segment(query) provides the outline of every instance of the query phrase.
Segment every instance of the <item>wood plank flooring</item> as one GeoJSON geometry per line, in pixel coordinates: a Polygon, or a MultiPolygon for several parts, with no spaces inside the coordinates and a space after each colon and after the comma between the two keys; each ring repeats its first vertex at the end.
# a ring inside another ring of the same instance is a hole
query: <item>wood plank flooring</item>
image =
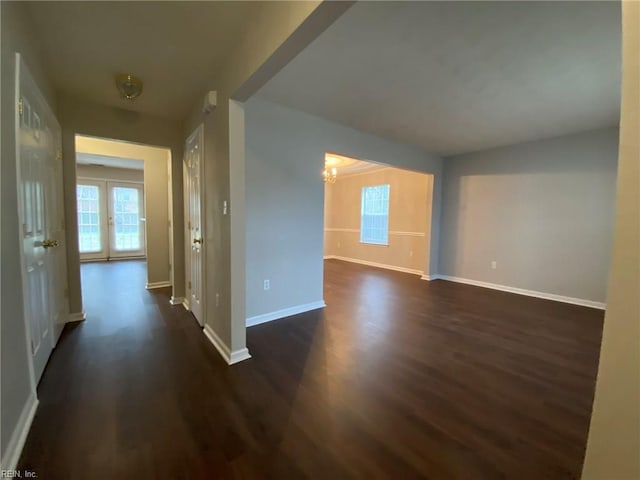
{"type": "Polygon", "coordinates": [[[325,309],[249,328],[246,336],[252,359],[229,368],[182,306],[169,306],[167,290],[144,291],[145,266],[141,261],[82,265],[86,322],[67,326],[38,387],[40,404],[19,465],[37,472],[40,479],[350,479],[578,479],[583,459],[595,382],[603,316],[602,311],[441,281],[425,282],[411,275],[330,260],[325,262],[325,309]]]}

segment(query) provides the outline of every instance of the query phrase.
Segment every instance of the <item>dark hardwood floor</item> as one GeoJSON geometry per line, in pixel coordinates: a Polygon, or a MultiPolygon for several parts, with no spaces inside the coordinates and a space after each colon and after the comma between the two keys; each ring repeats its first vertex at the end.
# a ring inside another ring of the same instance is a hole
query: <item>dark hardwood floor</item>
{"type": "Polygon", "coordinates": [[[229,368],[182,306],[169,306],[167,290],[144,291],[145,264],[138,262],[82,265],[87,321],[67,326],[38,387],[40,404],[19,465],[36,471],[40,479],[345,479],[505,479],[528,480],[579,478],[585,447],[597,367],[603,316],[602,311],[441,281],[425,282],[414,276],[330,260],[325,263],[325,309],[250,328],[246,338],[253,358],[229,368]]]}

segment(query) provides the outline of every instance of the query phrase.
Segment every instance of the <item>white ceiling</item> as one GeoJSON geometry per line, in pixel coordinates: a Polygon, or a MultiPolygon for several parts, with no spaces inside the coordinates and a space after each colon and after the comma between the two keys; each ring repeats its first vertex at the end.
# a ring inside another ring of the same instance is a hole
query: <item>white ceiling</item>
{"type": "Polygon", "coordinates": [[[255,2],[95,2],[91,1],[71,2],[29,2],[29,9],[40,37],[49,72],[57,88],[63,91],[104,104],[181,119],[185,117],[208,87],[207,83],[237,40],[250,9],[256,8],[255,2]],[[134,103],[121,100],[114,84],[115,73],[131,73],[144,80],[144,93],[134,103]]]}
{"type": "Polygon", "coordinates": [[[76,155],[76,163],[83,165],[89,165],[110,167],[115,168],[119,168],[140,170],[144,170],[144,161],[140,159],[123,158],[91,153],[77,152],[76,155]]]}
{"type": "Polygon", "coordinates": [[[365,2],[356,4],[268,83],[257,96],[365,131],[447,155],[550,137],[617,124],[619,116],[621,65],[620,5],[616,2],[365,2]]]}

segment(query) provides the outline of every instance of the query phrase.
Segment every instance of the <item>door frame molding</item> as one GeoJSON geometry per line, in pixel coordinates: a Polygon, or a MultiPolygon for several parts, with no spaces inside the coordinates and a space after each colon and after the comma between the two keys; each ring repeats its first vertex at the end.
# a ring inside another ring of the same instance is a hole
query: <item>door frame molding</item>
{"type": "Polygon", "coordinates": [[[202,299],[201,303],[202,307],[202,326],[206,325],[207,304],[206,295],[207,276],[206,273],[206,204],[203,191],[204,181],[204,161],[205,157],[204,153],[205,149],[204,140],[204,124],[200,123],[187,138],[184,143],[183,164],[183,194],[185,226],[185,247],[184,251],[185,267],[185,295],[182,303],[185,309],[191,311],[190,301],[191,295],[191,290],[188,285],[191,279],[191,230],[187,226],[191,218],[190,211],[190,176],[189,167],[187,163],[188,151],[187,145],[196,137],[199,137],[198,142],[200,146],[200,183],[201,187],[200,198],[200,231],[204,240],[200,246],[201,250],[201,283],[202,299]]]}

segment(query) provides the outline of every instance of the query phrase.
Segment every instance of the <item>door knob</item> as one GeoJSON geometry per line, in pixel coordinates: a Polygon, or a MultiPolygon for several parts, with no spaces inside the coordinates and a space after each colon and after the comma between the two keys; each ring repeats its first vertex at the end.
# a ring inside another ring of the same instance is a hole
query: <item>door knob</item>
{"type": "Polygon", "coordinates": [[[42,247],[46,249],[59,246],[59,242],[56,240],[43,240],[42,243],[42,247]]]}

